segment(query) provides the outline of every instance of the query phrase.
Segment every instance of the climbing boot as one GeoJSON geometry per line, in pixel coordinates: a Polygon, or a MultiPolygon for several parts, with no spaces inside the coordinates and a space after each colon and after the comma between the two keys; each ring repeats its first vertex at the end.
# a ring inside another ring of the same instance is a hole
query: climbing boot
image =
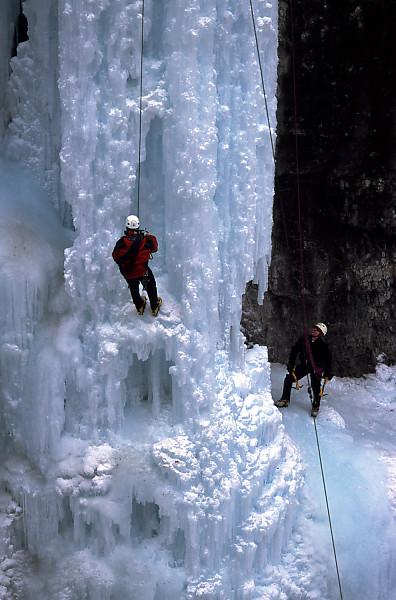
{"type": "Polygon", "coordinates": [[[287,407],[289,404],[289,400],[285,399],[281,399],[279,400],[274,402],[274,405],[279,408],[287,407]]]}
{"type": "Polygon", "coordinates": [[[162,304],[162,298],[160,297],[158,297],[157,305],[154,310],[153,308],[152,311],[152,315],[156,317],[158,315],[160,308],[162,304]]]}
{"type": "Polygon", "coordinates": [[[147,299],[144,295],[142,298],[141,296],[142,303],[141,307],[138,309],[137,310],[138,314],[142,316],[144,313],[147,301],[147,299]]]}
{"type": "Polygon", "coordinates": [[[319,406],[314,406],[313,404],[311,411],[311,416],[314,418],[318,415],[319,411],[319,406]]]}

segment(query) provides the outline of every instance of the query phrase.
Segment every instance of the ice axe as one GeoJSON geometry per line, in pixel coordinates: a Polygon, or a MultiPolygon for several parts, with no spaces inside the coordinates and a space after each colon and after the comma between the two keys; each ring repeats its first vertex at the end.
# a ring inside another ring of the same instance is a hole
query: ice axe
{"type": "Polygon", "coordinates": [[[324,393],[325,387],[328,382],[328,379],[326,378],[324,378],[323,383],[321,386],[320,390],[319,395],[321,398],[328,395],[326,392],[326,394],[324,393]]]}
{"type": "Polygon", "coordinates": [[[303,386],[303,385],[299,383],[299,382],[295,373],[295,369],[293,369],[291,373],[295,383],[295,387],[292,389],[296,389],[298,392],[303,386]]]}

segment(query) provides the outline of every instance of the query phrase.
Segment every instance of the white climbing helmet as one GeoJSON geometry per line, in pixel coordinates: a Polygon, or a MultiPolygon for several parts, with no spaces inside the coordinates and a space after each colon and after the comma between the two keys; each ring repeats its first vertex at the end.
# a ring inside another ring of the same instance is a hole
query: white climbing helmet
{"type": "Polygon", "coordinates": [[[138,229],[140,224],[139,219],[136,215],[129,215],[126,219],[125,223],[125,227],[129,229],[138,229]]]}
{"type": "Polygon", "coordinates": [[[318,323],[316,323],[315,326],[317,328],[321,331],[324,336],[327,334],[327,327],[324,323],[320,322],[318,323]]]}

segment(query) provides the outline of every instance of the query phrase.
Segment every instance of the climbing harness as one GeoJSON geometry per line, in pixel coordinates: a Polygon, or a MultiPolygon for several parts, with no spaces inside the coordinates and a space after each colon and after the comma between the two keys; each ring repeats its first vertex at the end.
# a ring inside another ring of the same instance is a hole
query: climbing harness
{"type": "MultiPolygon", "coordinates": [[[[304,385],[299,383],[299,381],[295,373],[295,369],[294,368],[291,374],[293,378],[295,384],[296,385],[292,388],[298,391],[304,387],[304,385]]],[[[325,388],[326,384],[326,378],[321,385],[319,393],[320,398],[321,398],[328,395],[327,393],[324,393],[325,388]]],[[[311,397],[310,391],[311,393],[311,389],[309,386],[308,391],[311,397]]],[[[311,403],[312,405],[312,400],[311,403]]]]}
{"type": "Polygon", "coordinates": [[[139,109],[139,127],[138,150],[138,160],[137,183],[137,216],[140,217],[140,190],[141,168],[141,152],[142,130],[142,105],[143,83],[143,65],[144,43],[144,16],[145,0],[142,0],[141,24],[141,28],[140,67],[140,86],[139,109]]]}

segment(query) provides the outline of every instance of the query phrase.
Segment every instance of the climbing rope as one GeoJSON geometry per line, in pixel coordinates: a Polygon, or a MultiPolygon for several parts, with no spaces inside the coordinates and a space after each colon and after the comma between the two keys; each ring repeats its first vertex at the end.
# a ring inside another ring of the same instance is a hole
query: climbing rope
{"type": "Polygon", "coordinates": [[[137,182],[137,216],[140,217],[140,190],[141,168],[141,152],[142,130],[142,105],[143,83],[143,65],[144,43],[144,16],[145,0],[142,0],[141,25],[140,67],[140,85],[139,108],[139,127],[138,150],[138,159],[137,182]]]}
{"type": "MultiPolygon", "coordinates": [[[[328,498],[327,489],[322,458],[321,453],[318,432],[316,422],[316,418],[313,418],[314,425],[316,441],[323,485],[326,505],[328,517],[329,525],[334,556],[337,576],[338,583],[340,595],[341,600],[343,600],[343,596],[339,569],[336,549],[331,516],[328,498]]],[[[307,374],[308,384],[308,391],[310,398],[311,402],[311,406],[313,405],[312,390],[310,380],[309,373],[307,374]]]]}
{"type": "Polygon", "coordinates": [[[316,418],[314,418],[314,425],[319,459],[322,478],[325,498],[330,530],[333,550],[335,562],[338,583],[340,595],[341,600],[343,600],[343,596],[340,575],[338,564],[337,555],[331,517],[328,498],[325,478],[322,459],[317,428],[316,422],[316,418]]]}
{"type": "MultiPolygon", "coordinates": [[[[275,166],[275,149],[273,140],[272,131],[269,112],[265,84],[264,76],[264,72],[261,59],[261,55],[258,40],[255,16],[254,11],[252,0],[249,0],[250,4],[250,10],[255,40],[258,61],[261,79],[262,90],[264,98],[266,115],[271,146],[273,161],[275,166]]],[[[283,227],[286,244],[287,249],[289,249],[289,243],[287,231],[286,220],[283,201],[280,202],[282,223],[283,227]]]]}
{"type": "MultiPolygon", "coordinates": [[[[310,363],[314,365],[313,357],[307,337],[307,327],[306,306],[304,292],[305,285],[304,276],[304,244],[302,200],[300,180],[300,167],[299,154],[298,133],[297,126],[298,122],[296,74],[295,35],[294,0],[290,0],[291,33],[292,51],[293,96],[295,143],[296,171],[296,190],[298,210],[299,245],[300,265],[300,293],[303,312],[303,323],[306,340],[306,347],[308,351],[310,363]]],[[[343,596],[335,543],[333,531],[332,522],[322,459],[316,420],[314,417],[314,427],[322,479],[327,511],[332,544],[340,596],[341,600],[343,600],[343,596]]],[[[308,385],[308,391],[312,406],[313,404],[312,390],[309,372],[307,373],[308,385]]]]}
{"type": "Polygon", "coordinates": [[[268,126],[271,145],[273,159],[275,163],[275,153],[270,120],[268,106],[267,97],[265,87],[264,77],[258,41],[257,33],[256,24],[252,2],[252,0],[249,0],[253,26],[256,45],[259,66],[260,70],[262,87],[263,91],[268,126]]]}

